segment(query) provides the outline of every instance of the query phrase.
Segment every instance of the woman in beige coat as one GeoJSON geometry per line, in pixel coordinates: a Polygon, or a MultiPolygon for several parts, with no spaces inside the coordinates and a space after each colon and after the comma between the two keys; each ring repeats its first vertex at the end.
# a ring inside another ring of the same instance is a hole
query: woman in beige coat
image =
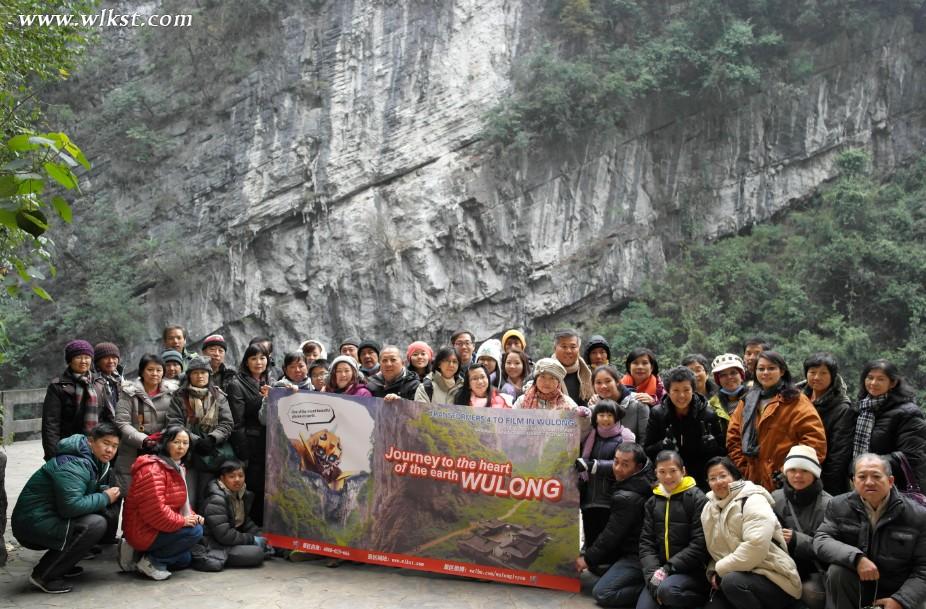
{"type": "Polygon", "coordinates": [[[707,574],[713,590],[707,609],[739,608],[762,609],[783,609],[791,606],[801,595],[801,581],[794,561],[788,554],[781,527],[772,509],[773,499],[764,488],[742,478],[742,474],[727,457],[714,457],[708,461],[706,470],[711,491],[707,495],[708,501],[700,516],[710,559],[707,574]]]}

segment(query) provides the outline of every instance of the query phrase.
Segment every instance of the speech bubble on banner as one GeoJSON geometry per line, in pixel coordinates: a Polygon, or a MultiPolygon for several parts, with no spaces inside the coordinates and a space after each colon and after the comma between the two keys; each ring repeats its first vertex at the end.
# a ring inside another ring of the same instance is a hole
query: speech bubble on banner
{"type": "Polygon", "coordinates": [[[300,425],[304,425],[307,431],[311,431],[310,425],[326,425],[332,423],[335,419],[335,413],[332,407],[327,404],[322,404],[306,401],[298,404],[292,407],[289,412],[289,418],[291,422],[300,425]]]}

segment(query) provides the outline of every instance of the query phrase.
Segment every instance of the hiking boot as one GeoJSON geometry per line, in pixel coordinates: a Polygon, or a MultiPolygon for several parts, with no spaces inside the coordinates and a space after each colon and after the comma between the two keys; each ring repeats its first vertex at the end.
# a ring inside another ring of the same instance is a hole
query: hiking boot
{"type": "Polygon", "coordinates": [[[67,584],[62,580],[54,580],[46,582],[32,574],[29,578],[29,582],[34,586],[44,592],[51,594],[57,594],[68,593],[72,591],[72,587],[67,584]]]}
{"type": "Polygon", "coordinates": [[[120,570],[124,572],[133,572],[136,570],[137,560],[136,554],[134,548],[123,538],[119,540],[117,560],[120,570]]]}
{"type": "Polygon", "coordinates": [[[170,577],[171,573],[166,570],[157,568],[146,555],[139,560],[136,564],[136,570],[154,580],[159,581],[165,580],[170,577]]]}

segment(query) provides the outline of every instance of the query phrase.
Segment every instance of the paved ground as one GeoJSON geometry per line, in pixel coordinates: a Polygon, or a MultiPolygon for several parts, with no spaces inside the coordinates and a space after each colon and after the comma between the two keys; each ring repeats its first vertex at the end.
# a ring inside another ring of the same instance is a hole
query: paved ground
{"type": "MultiPolygon", "coordinates": [[[[7,568],[0,568],[0,607],[66,607],[96,609],[107,607],[157,608],[167,605],[189,609],[225,609],[233,607],[285,608],[296,603],[301,606],[323,606],[327,609],[355,609],[403,607],[452,609],[497,607],[534,609],[549,608],[591,608],[595,605],[589,596],[502,584],[462,580],[446,576],[367,565],[349,565],[334,569],[325,568],[323,561],[296,563],[275,559],[255,570],[227,570],[221,573],[178,572],[165,582],[156,582],[135,574],[120,573],[116,565],[114,548],[109,548],[98,558],[80,563],[85,569],[84,575],[72,581],[75,591],[62,595],[50,595],[35,591],[27,581],[28,575],[41,554],[19,547],[7,530],[7,543],[13,545],[7,568]]],[[[7,447],[8,459],[6,484],[10,502],[10,512],[26,480],[41,464],[42,451],[40,441],[24,441],[7,447]]]]}

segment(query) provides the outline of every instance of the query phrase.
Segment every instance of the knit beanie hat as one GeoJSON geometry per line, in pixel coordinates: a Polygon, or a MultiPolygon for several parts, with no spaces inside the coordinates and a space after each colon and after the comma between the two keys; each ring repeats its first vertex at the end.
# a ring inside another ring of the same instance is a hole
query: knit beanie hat
{"type": "Polygon", "coordinates": [[[102,342],[95,345],[93,358],[95,362],[104,357],[111,356],[115,356],[121,360],[121,357],[119,349],[114,343],[108,342],[102,342]]]}
{"type": "Polygon", "coordinates": [[[374,340],[370,339],[364,339],[357,345],[358,349],[358,355],[363,349],[368,348],[372,349],[379,355],[381,347],[380,343],[374,340]]]}
{"type": "Polygon", "coordinates": [[[336,367],[339,363],[347,363],[353,368],[356,373],[359,373],[359,364],[351,356],[342,355],[335,358],[331,363],[328,370],[334,371],[336,367]]]}
{"type": "Polygon", "coordinates": [[[218,346],[227,352],[227,344],[223,336],[218,334],[214,334],[209,336],[205,338],[202,344],[202,349],[204,350],[211,346],[218,346]]]}
{"type": "Polygon", "coordinates": [[[70,363],[73,358],[79,355],[87,355],[93,358],[94,354],[94,348],[88,341],[77,339],[67,343],[65,347],[65,357],[66,363],[70,363]]]}
{"type": "Polygon", "coordinates": [[[542,358],[535,363],[533,370],[533,375],[535,378],[544,373],[554,376],[562,384],[567,373],[562,364],[554,358],[542,358]]]}
{"type": "Polygon", "coordinates": [[[822,471],[816,452],[813,448],[805,445],[795,445],[789,451],[783,464],[782,471],[786,472],[790,469],[801,469],[809,472],[819,479],[822,471]]]}
{"type": "Polygon", "coordinates": [[[497,339],[488,339],[482,343],[476,353],[476,361],[478,361],[480,357],[489,357],[495,360],[497,368],[501,368],[502,343],[497,339]]]}
{"type": "Polygon", "coordinates": [[[200,370],[205,370],[211,374],[212,370],[210,362],[208,359],[201,357],[195,357],[189,364],[186,371],[188,375],[191,371],[200,370]]]}
{"type": "Polygon", "coordinates": [[[183,365],[183,357],[181,353],[175,350],[167,350],[161,353],[161,359],[166,363],[169,361],[174,361],[182,365],[183,365]]]}
{"type": "Polygon", "coordinates": [[[326,350],[324,346],[320,341],[313,339],[309,339],[301,343],[299,349],[300,351],[304,352],[306,347],[310,344],[318,346],[320,352],[319,359],[327,359],[327,354],[326,350]]]}
{"type": "Polygon", "coordinates": [[[502,337],[501,341],[502,349],[504,349],[504,347],[507,343],[509,338],[514,337],[518,338],[521,342],[522,346],[522,350],[526,351],[527,347],[527,343],[525,335],[521,331],[514,329],[512,329],[505,332],[502,337]]]}
{"type": "Polygon", "coordinates": [[[608,342],[602,335],[593,335],[589,340],[584,351],[584,358],[587,363],[590,358],[590,352],[596,348],[602,348],[606,351],[609,362],[611,358],[611,350],[608,342]]]}
{"type": "Polygon", "coordinates": [[[409,360],[411,356],[414,352],[424,350],[428,355],[429,361],[433,361],[434,357],[433,350],[428,344],[423,341],[415,341],[409,345],[406,352],[406,360],[409,360]]]}
{"type": "Polygon", "coordinates": [[[359,345],[361,344],[361,340],[356,337],[350,337],[343,340],[339,346],[339,352],[346,345],[351,345],[357,347],[359,352],[359,345]]]}

